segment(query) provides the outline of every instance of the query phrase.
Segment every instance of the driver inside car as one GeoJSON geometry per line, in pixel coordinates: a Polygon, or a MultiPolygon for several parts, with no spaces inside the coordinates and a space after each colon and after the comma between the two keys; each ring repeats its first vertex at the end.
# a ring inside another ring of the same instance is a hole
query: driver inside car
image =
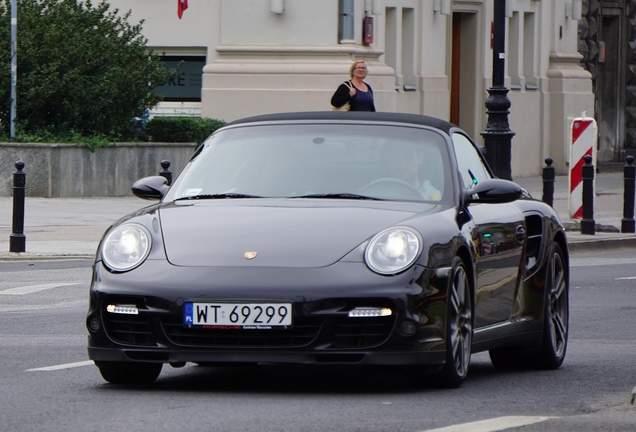
{"type": "Polygon", "coordinates": [[[441,192],[433,186],[429,180],[420,178],[420,169],[425,157],[425,152],[423,146],[404,143],[392,144],[385,145],[383,151],[388,170],[390,176],[405,182],[414,187],[425,200],[437,201],[441,200],[441,192]]]}

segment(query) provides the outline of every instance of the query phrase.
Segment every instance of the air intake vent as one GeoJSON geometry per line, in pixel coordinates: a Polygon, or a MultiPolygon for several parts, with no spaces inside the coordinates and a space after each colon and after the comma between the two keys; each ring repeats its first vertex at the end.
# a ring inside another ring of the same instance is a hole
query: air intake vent
{"type": "Polygon", "coordinates": [[[136,315],[114,314],[105,312],[103,316],[106,331],[109,337],[114,341],[123,344],[129,345],[150,346],[155,345],[156,340],[149,317],[145,317],[142,315],[136,315]]]}
{"type": "Polygon", "coordinates": [[[286,329],[258,330],[206,329],[185,327],[180,319],[164,318],[161,323],[169,340],[176,345],[199,347],[237,348],[287,348],[307,346],[315,339],[320,330],[321,324],[319,319],[305,318],[296,318],[293,327],[286,329]]]}
{"type": "Polygon", "coordinates": [[[389,316],[387,317],[363,318],[349,318],[345,320],[338,320],[331,348],[368,348],[379,345],[385,342],[390,335],[393,329],[395,321],[395,316],[389,316]]]}

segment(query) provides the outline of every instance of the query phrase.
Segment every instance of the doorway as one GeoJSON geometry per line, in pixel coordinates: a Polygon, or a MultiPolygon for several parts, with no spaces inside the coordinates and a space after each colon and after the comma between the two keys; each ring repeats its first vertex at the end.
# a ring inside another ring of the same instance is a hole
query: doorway
{"type": "Polygon", "coordinates": [[[598,156],[599,162],[619,161],[624,159],[625,127],[625,100],[623,90],[625,86],[625,51],[622,45],[622,25],[623,17],[613,8],[604,11],[600,21],[601,25],[599,29],[599,74],[596,81],[596,117],[598,125],[598,156]]]}
{"type": "Polygon", "coordinates": [[[479,136],[481,129],[481,116],[485,109],[480,103],[482,95],[477,55],[480,51],[476,45],[479,40],[478,33],[478,14],[474,12],[454,12],[452,16],[452,27],[450,85],[450,121],[462,128],[472,136],[479,136]]]}

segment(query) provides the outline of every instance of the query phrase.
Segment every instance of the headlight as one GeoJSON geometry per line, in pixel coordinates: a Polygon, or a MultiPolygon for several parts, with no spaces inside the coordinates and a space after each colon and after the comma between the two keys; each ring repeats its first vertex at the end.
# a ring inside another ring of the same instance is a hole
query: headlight
{"type": "Polygon", "coordinates": [[[367,247],[365,254],[365,259],[366,263],[371,270],[377,273],[385,275],[396,274],[406,269],[413,264],[421,252],[422,244],[420,237],[414,230],[403,227],[397,227],[388,229],[378,234],[372,239],[367,247]]]}
{"type": "Polygon", "coordinates": [[[148,230],[141,225],[133,224],[127,224],[116,227],[107,235],[102,244],[102,257],[107,266],[113,270],[118,271],[127,271],[136,267],[142,263],[148,255],[151,247],[151,236],[148,230]]]}

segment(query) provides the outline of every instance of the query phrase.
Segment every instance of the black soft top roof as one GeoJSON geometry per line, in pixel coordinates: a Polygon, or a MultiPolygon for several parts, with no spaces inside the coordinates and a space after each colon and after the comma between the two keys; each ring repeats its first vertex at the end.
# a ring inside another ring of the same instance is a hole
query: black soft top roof
{"type": "Polygon", "coordinates": [[[390,122],[406,123],[422,125],[433,127],[448,132],[449,129],[456,126],[444,120],[438,118],[422,115],[402,113],[380,112],[355,112],[333,111],[311,111],[307,112],[290,112],[260,115],[236,120],[227,124],[227,126],[247,123],[260,122],[285,121],[302,120],[331,120],[340,121],[344,120],[365,121],[390,122]]]}

